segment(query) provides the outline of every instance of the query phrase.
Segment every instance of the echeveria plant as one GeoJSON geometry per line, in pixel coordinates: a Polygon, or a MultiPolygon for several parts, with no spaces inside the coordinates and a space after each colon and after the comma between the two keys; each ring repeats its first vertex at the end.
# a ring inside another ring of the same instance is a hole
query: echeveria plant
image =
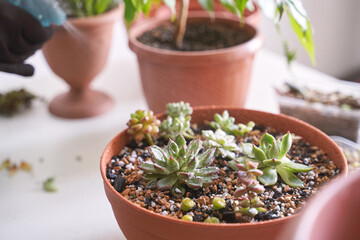
{"type": "Polygon", "coordinates": [[[192,109],[188,103],[180,102],[176,103],[171,103],[167,104],[167,108],[166,112],[167,118],[161,123],[160,127],[160,131],[164,137],[168,139],[171,138],[175,138],[176,135],[180,133],[187,138],[194,139],[194,134],[191,128],[190,124],[192,109]]]}
{"type": "Polygon", "coordinates": [[[290,160],[286,155],[291,148],[292,142],[291,134],[289,132],[282,137],[282,141],[275,139],[271,134],[265,133],[261,138],[259,147],[249,143],[243,143],[242,146],[243,152],[253,161],[259,163],[258,168],[263,171],[263,175],[258,177],[259,181],[266,185],[273,185],[278,181],[278,173],[285,183],[293,187],[304,187],[302,181],[293,173],[301,172],[305,172],[309,171],[313,169],[313,167],[308,166],[301,164],[296,163],[290,160]]]}
{"type": "Polygon", "coordinates": [[[214,117],[215,121],[210,122],[210,126],[215,129],[220,129],[227,133],[228,134],[238,136],[244,136],[245,133],[252,131],[254,126],[255,126],[255,123],[251,121],[245,125],[246,124],[239,123],[241,124],[235,124],[235,118],[230,116],[227,110],[225,110],[221,115],[217,113],[214,117]]]}
{"type": "Polygon", "coordinates": [[[215,149],[209,149],[200,154],[199,152],[202,146],[202,141],[198,139],[196,140],[192,140],[187,146],[184,137],[179,133],[174,139],[175,140],[170,139],[168,145],[163,148],[163,149],[155,145],[148,148],[152,161],[144,163],[139,167],[147,174],[143,178],[148,181],[146,187],[151,189],[156,188],[162,190],[167,189],[171,189],[173,196],[182,196],[185,192],[184,183],[191,188],[197,189],[211,184],[218,176],[219,168],[210,166],[214,159],[214,155],[215,149]]]}
{"type": "Polygon", "coordinates": [[[229,135],[220,129],[216,129],[215,133],[211,130],[206,130],[202,131],[202,136],[205,140],[203,144],[205,148],[216,148],[215,157],[220,156],[220,155],[224,158],[229,157],[227,158],[234,159],[235,157],[235,151],[239,151],[239,147],[236,143],[236,139],[233,135],[229,135]]]}
{"type": "MultiPolygon", "coordinates": [[[[291,26],[295,34],[308,54],[314,65],[315,63],[315,51],[311,24],[304,8],[301,0],[218,0],[223,6],[231,12],[237,15],[242,20],[244,17],[245,8],[251,11],[254,9],[254,4],[256,4],[266,17],[273,21],[274,25],[279,29],[279,23],[285,13],[288,17],[291,26]]],[[[151,8],[153,2],[159,2],[159,0],[124,0],[125,4],[125,19],[128,25],[133,21],[137,13],[143,13],[148,14],[151,8]]],[[[178,47],[182,46],[183,37],[185,32],[187,20],[189,4],[190,0],[178,0],[180,3],[179,13],[177,13],[175,37],[174,38],[175,42],[178,47]]],[[[214,0],[198,0],[201,6],[213,16],[214,6],[214,0]]],[[[160,0],[168,6],[169,6],[175,17],[176,4],[177,0],[160,0]]],[[[294,55],[287,46],[286,51],[289,60],[293,60],[294,55]]]]}
{"type": "Polygon", "coordinates": [[[152,138],[152,136],[156,136],[158,134],[159,130],[160,120],[159,120],[154,116],[152,111],[141,110],[137,110],[135,113],[131,114],[131,118],[127,123],[128,127],[129,127],[127,131],[129,133],[128,134],[132,135],[137,142],[141,142],[145,137],[150,146],[154,144],[152,138]]]}

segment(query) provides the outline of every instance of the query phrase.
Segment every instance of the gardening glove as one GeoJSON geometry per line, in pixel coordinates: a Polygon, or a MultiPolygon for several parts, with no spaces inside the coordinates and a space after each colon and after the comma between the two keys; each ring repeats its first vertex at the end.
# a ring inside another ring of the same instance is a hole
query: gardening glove
{"type": "MultiPolygon", "coordinates": [[[[35,53],[36,50],[41,48],[44,42],[45,42],[52,36],[52,29],[49,27],[44,28],[40,22],[30,14],[27,11],[31,11],[28,7],[26,11],[21,9],[26,6],[37,6],[41,3],[52,1],[53,0],[31,0],[33,1],[26,0],[22,1],[8,0],[14,3],[14,4],[10,4],[7,0],[0,0],[0,71],[26,76],[32,76],[34,72],[34,68],[31,65],[23,63],[27,58],[35,53]],[[20,8],[13,5],[23,3],[20,8]]],[[[47,18],[52,11],[54,10],[49,10],[49,11],[38,17],[44,16],[50,21],[57,21],[57,17],[52,18],[47,18]]]]}

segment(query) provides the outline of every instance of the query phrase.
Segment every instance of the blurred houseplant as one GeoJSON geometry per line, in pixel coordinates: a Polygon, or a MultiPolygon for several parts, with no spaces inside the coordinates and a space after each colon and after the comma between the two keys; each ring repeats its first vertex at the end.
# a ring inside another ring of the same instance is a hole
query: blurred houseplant
{"type": "MultiPolygon", "coordinates": [[[[185,100],[193,105],[202,105],[219,104],[244,106],[250,79],[253,57],[262,44],[262,39],[254,28],[245,24],[240,24],[233,19],[233,14],[237,15],[240,19],[244,20],[244,13],[246,9],[254,9],[255,5],[266,14],[277,26],[284,13],[288,15],[294,31],[313,62],[315,62],[311,25],[300,0],[257,0],[218,0],[232,14],[221,11],[214,11],[214,0],[198,0],[199,4],[208,11],[211,17],[203,12],[189,11],[190,0],[164,0],[163,3],[170,7],[173,13],[172,19],[175,23],[175,30],[169,34],[173,34],[172,40],[175,48],[170,51],[151,47],[138,41],[138,37],[162,25],[167,21],[153,19],[146,21],[131,28],[129,46],[137,54],[143,88],[149,107],[156,112],[164,111],[166,102],[185,100]],[[203,22],[206,26],[218,23],[231,26],[236,29],[245,30],[251,39],[241,44],[232,47],[206,51],[182,52],[184,36],[187,26],[195,23],[203,22]],[[193,91],[185,91],[185,89],[193,89],[193,91]],[[208,86],[203,89],[199,86],[208,86]]],[[[125,0],[125,20],[129,26],[139,13],[148,14],[154,0],[140,1],[125,0]]],[[[289,49],[287,55],[289,60],[293,59],[294,55],[289,49]]]]}
{"type": "Polygon", "coordinates": [[[69,18],[63,26],[58,27],[54,26],[54,35],[52,39],[44,45],[43,50],[44,55],[51,69],[59,76],[65,80],[70,87],[70,91],[56,97],[50,104],[49,108],[51,113],[58,116],[66,118],[85,118],[95,116],[104,113],[112,107],[113,103],[112,99],[104,93],[89,88],[90,83],[95,77],[105,66],[111,44],[112,36],[113,26],[119,15],[118,1],[109,0],[64,0],[59,3],[65,10],[69,18]]]}

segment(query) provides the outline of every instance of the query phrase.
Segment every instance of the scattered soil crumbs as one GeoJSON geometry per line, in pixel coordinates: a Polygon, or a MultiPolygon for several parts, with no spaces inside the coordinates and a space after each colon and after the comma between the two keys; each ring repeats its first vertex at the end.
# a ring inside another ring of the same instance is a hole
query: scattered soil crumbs
{"type": "Polygon", "coordinates": [[[245,42],[251,39],[252,37],[251,33],[240,27],[236,28],[230,25],[222,23],[215,22],[213,23],[198,23],[188,24],[185,34],[182,48],[176,47],[173,38],[175,30],[175,24],[167,23],[156,28],[138,37],[138,41],[150,46],[162,49],[185,51],[200,51],[220,49],[234,46],[245,42]]]}
{"type": "MultiPolygon", "coordinates": [[[[215,180],[213,185],[196,190],[186,188],[186,194],[181,198],[177,198],[173,197],[170,191],[163,191],[146,189],[146,183],[142,178],[144,172],[137,167],[145,161],[151,161],[149,153],[144,149],[146,145],[144,141],[140,146],[133,141],[121,151],[119,155],[113,157],[108,165],[107,172],[107,176],[110,182],[118,192],[128,200],[142,207],[165,216],[181,219],[184,214],[193,215],[193,221],[203,222],[207,217],[217,217],[223,223],[237,223],[261,221],[285,217],[294,214],[306,204],[306,199],[312,194],[316,193],[319,187],[340,172],[332,161],[316,146],[311,146],[298,137],[294,137],[292,147],[288,154],[288,158],[292,159],[298,163],[314,166],[314,170],[308,172],[298,173],[297,175],[304,183],[305,187],[301,189],[288,186],[280,178],[276,185],[272,186],[267,186],[265,192],[259,195],[261,200],[265,203],[266,212],[259,213],[253,217],[243,216],[239,213],[234,213],[234,206],[237,204],[233,198],[233,194],[238,185],[236,171],[234,171],[227,165],[228,159],[217,158],[212,164],[220,168],[219,179],[215,180]],[[181,209],[181,202],[184,197],[188,197],[195,201],[196,205],[192,210],[184,213],[181,209]],[[212,203],[212,199],[216,196],[226,199],[226,207],[220,210],[213,210],[212,203]]],[[[253,131],[247,134],[242,138],[236,139],[239,145],[243,142],[258,144],[260,138],[266,130],[274,136],[280,137],[282,135],[269,128],[256,127],[253,131]]],[[[163,141],[155,143],[160,146],[164,145],[163,141]]],[[[242,153],[237,153],[237,157],[243,155],[242,153]]]]}

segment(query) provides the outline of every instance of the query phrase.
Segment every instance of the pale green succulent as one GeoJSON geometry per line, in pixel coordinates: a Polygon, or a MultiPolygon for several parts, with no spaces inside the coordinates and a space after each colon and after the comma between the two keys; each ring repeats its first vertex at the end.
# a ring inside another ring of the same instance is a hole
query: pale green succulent
{"type": "Polygon", "coordinates": [[[215,121],[210,122],[210,126],[215,129],[220,129],[230,135],[240,136],[244,136],[245,133],[252,131],[252,130],[255,125],[255,123],[251,121],[247,124],[246,125],[241,123],[239,124],[235,124],[235,119],[234,117],[230,117],[228,112],[226,109],[221,115],[217,113],[214,117],[215,121]]]}
{"type": "Polygon", "coordinates": [[[171,138],[175,138],[176,135],[180,133],[187,138],[193,139],[195,135],[191,128],[190,122],[191,120],[192,109],[188,103],[181,102],[177,103],[171,103],[167,104],[167,109],[166,111],[167,117],[161,124],[159,128],[163,136],[168,139],[171,138]]]}
{"type": "Polygon", "coordinates": [[[312,167],[297,163],[295,163],[286,157],[287,152],[290,150],[292,143],[292,138],[289,132],[282,137],[282,141],[276,139],[270,134],[266,133],[261,137],[260,142],[260,148],[254,145],[249,143],[243,143],[242,147],[244,154],[251,158],[251,160],[259,163],[258,168],[263,171],[263,175],[258,177],[259,181],[266,185],[274,185],[278,180],[278,174],[280,175],[284,182],[290,186],[295,187],[304,187],[303,183],[294,173],[311,171],[314,168],[312,167]]]}
{"type": "Polygon", "coordinates": [[[224,158],[229,157],[227,158],[234,159],[235,157],[235,152],[240,150],[237,144],[236,145],[236,140],[234,136],[226,134],[225,132],[220,129],[216,129],[215,133],[211,130],[206,130],[202,131],[202,137],[205,139],[204,143],[204,147],[207,148],[216,148],[215,157],[220,156],[224,158]]]}
{"type": "Polygon", "coordinates": [[[150,146],[148,150],[151,156],[152,163],[144,163],[139,166],[146,174],[143,178],[148,181],[146,187],[152,189],[156,188],[162,190],[167,189],[171,189],[174,196],[182,196],[185,192],[184,184],[191,188],[197,189],[211,184],[213,180],[218,178],[219,168],[210,166],[214,159],[214,155],[215,149],[209,149],[200,155],[199,152],[202,146],[202,141],[199,139],[191,141],[187,147],[185,139],[180,133],[174,138],[174,140],[170,139],[168,145],[163,148],[163,149],[157,146],[150,146]]]}

